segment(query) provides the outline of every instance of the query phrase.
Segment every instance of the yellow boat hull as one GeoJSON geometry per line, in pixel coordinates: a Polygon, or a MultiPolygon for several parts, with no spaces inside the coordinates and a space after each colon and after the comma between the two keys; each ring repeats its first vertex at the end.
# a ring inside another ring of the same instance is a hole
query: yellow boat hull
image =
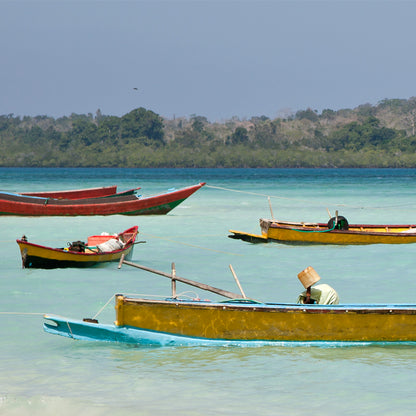
{"type": "Polygon", "coordinates": [[[381,342],[416,342],[416,305],[405,307],[390,305],[381,306],[353,305],[286,305],[280,304],[187,302],[179,301],[158,301],[142,299],[133,299],[118,295],[116,299],[116,317],[115,326],[120,327],[128,327],[165,334],[173,334],[177,336],[215,340],[270,341],[381,342]]]}
{"type": "Polygon", "coordinates": [[[124,255],[127,259],[131,254],[134,246],[130,245],[125,249],[107,253],[76,253],[62,250],[45,248],[27,244],[21,244],[20,247],[23,267],[28,268],[51,268],[74,267],[89,267],[103,263],[120,260],[121,256],[124,255]]]}
{"type": "Polygon", "coordinates": [[[300,243],[349,245],[358,244],[403,244],[416,243],[416,229],[414,225],[402,226],[398,226],[388,225],[384,226],[372,225],[350,225],[348,230],[339,230],[337,229],[329,230],[325,224],[306,224],[282,222],[277,222],[269,220],[261,219],[260,225],[263,238],[281,242],[302,244],[300,243]]]}
{"type": "MultiPolygon", "coordinates": [[[[17,241],[21,254],[23,268],[44,268],[49,269],[54,268],[77,267],[91,267],[102,263],[120,260],[122,256],[129,258],[132,254],[138,230],[138,226],[134,226],[117,235],[118,238],[126,244],[118,249],[110,251],[100,251],[97,247],[89,249],[88,246],[83,252],[73,251],[68,248],[54,248],[40,245],[28,242],[26,238],[17,241]]],[[[111,236],[93,236],[89,238],[97,237],[102,238],[106,241],[112,238],[111,236]]]]}

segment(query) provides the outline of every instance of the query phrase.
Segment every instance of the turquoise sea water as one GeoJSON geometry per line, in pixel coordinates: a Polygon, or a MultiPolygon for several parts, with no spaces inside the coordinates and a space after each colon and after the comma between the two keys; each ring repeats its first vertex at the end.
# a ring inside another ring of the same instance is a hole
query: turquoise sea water
{"type": "MultiPolygon", "coordinates": [[[[413,415],[416,402],[413,389],[416,366],[416,347],[368,347],[334,348],[298,347],[217,348],[187,347],[145,348],[122,345],[76,341],[44,333],[42,314],[48,313],[77,318],[92,317],[117,293],[170,295],[170,283],[167,279],[125,266],[119,271],[116,264],[85,270],[22,270],[16,238],[26,234],[30,241],[58,247],[103,231],[119,232],[137,223],[140,231],[139,239],[147,242],[134,247],[133,261],[168,273],[174,261],[178,275],[236,292],[237,288],[228,266],[232,264],[247,295],[263,301],[294,302],[302,289],[296,275],[308,265],[314,266],[324,282],[336,288],[342,303],[414,303],[416,290],[415,245],[331,246],[294,246],[275,244],[251,244],[228,238],[228,229],[259,233],[259,218],[271,216],[268,195],[275,218],[298,221],[328,221],[328,213],[337,210],[352,223],[416,223],[416,170],[360,169],[354,170],[286,169],[220,170],[202,169],[0,169],[0,190],[7,191],[70,189],[118,184],[120,190],[141,186],[144,196],[205,181],[207,185],[166,216],[45,218],[0,217],[0,415],[193,415],[413,415]]],[[[114,319],[114,302],[110,303],[97,317],[101,323],[111,323],[114,319]]],[[[216,299],[215,295],[178,284],[178,291],[194,291],[202,298],[216,299]]]]}

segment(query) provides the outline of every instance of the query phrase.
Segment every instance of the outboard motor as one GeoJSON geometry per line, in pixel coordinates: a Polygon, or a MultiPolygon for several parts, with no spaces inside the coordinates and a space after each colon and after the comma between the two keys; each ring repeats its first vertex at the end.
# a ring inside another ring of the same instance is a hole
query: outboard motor
{"type": "Polygon", "coordinates": [[[327,225],[328,229],[348,230],[349,228],[349,226],[348,222],[346,218],[342,216],[336,216],[338,217],[333,217],[329,220],[327,225]]]}

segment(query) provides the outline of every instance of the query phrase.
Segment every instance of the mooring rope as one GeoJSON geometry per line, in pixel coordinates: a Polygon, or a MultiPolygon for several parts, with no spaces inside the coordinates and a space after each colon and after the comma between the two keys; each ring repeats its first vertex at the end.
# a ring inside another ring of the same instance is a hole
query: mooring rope
{"type": "Polygon", "coordinates": [[[309,200],[299,199],[297,199],[285,197],[270,195],[260,193],[245,191],[233,189],[222,187],[210,185],[205,185],[205,187],[222,190],[233,192],[242,193],[250,195],[260,196],[267,197],[282,199],[291,200],[296,200],[302,202],[310,202],[309,200]]]}
{"type": "MultiPolygon", "coordinates": [[[[135,297],[156,298],[163,299],[168,297],[170,296],[164,295],[145,294],[129,293],[125,293],[127,294],[123,294],[123,296],[128,297],[135,296],[135,297]]],[[[92,319],[96,319],[112,301],[114,300],[117,293],[114,293],[108,300],[100,310],[94,315],[92,319]]],[[[181,297],[180,296],[184,297],[186,296],[190,298],[190,299],[194,299],[198,298],[198,296],[196,292],[190,291],[186,291],[177,295],[177,297],[181,297]],[[188,293],[191,293],[195,296],[193,297],[185,295],[188,293]]]]}
{"type": "Polygon", "coordinates": [[[101,313],[108,305],[113,299],[114,299],[115,295],[114,293],[105,304],[96,314],[97,315],[94,315],[93,319],[96,319],[101,313]]]}
{"type": "Polygon", "coordinates": [[[66,321],[67,326],[70,332],[71,338],[75,339],[74,338],[72,331],[72,330],[68,321],[66,321]]]}
{"type": "MultiPolygon", "coordinates": [[[[227,191],[232,192],[241,193],[249,195],[261,196],[263,197],[281,199],[291,201],[303,202],[307,202],[310,207],[311,201],[309,198],[308,200],[296,198],[285,197],[273,195],[269,195],[260,193],[253,192],[234,189],[216,186],[206,184],[205,187],[227,191]]],[[[341,203],[335,204],[330,203],[332,204],[328,204],[335,207],[344,207],[358,209],[385,209],[403,207],[411,207],[416,205],[416,203],[408,203],[392,205],[384,206],[358,206],[341,203]]],[[[319,203],[319,205],[324,205],[326,204],[319,203]]]]}
{"type": "Polygon", "coordinates": [[[334,224],[332,228],[325,229],[321,230],[310,230],[296,229],[292,228],[291,231],[294,231],[308,233],[321,233],[330,232],[334,230],[337,224],[335,221],[334,224]]]}
{"type": "Polygon", "coordinates": [[[46,313],[26,312],[0,312],[0,315],[27,315],[42,316],[46,313]]]}

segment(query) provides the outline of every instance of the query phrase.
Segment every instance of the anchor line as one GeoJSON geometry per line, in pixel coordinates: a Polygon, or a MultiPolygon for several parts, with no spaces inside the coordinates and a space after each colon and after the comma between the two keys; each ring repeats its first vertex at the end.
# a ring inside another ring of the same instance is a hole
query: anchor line
{"type": "MultiPolygon", "coordinates": [[[[307,202],[310,207],[311,201],[309,198],[308,200],[296,198],[285,197],[260,193],[253,192],[234,189],[217,186],[210,185],[206,184],[205,187],[210,188],[232,192],[241,193],[249,195],[260,196],[269,198],[273,198],[291,201],[303,202],[307,202]]],[[[337,207],[343,207],[357,209],[385,209],[403,207],[411,207],[416,205],[415,203],[398,204],[394,205],[382,206],[359,206],[346,204],[342,203],[336,204],[329,204],[319,203],[322,205],[329,205],[337,207]]]]}

